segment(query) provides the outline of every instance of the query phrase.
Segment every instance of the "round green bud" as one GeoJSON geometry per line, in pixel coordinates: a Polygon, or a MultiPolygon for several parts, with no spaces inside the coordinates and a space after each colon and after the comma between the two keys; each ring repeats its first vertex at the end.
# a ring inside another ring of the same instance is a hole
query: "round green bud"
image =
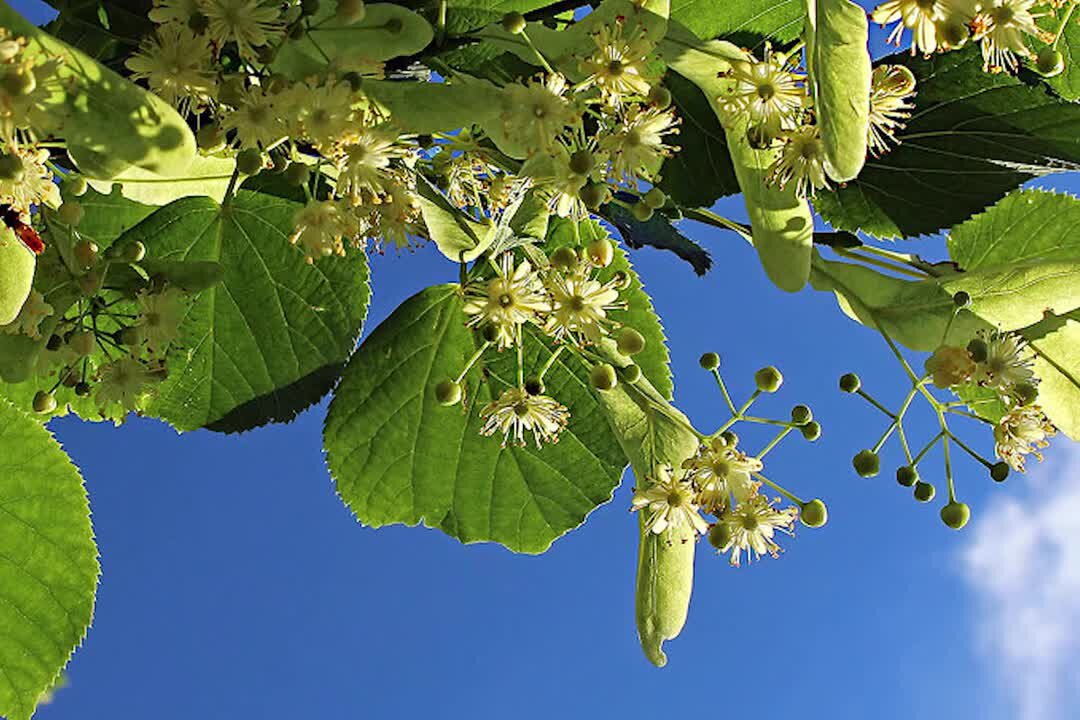
{"type": "Polygon", "coordinates": [[[639,201],[631,207],[631,211],[635,219],[641,222],[646,222],[651,219],[655,210],[643,201],[639,201]]]}
{"type": "Polygon", "coordinates": [[[720,356],[714,352],[706,352],[699,357],[699,365],[704,369],[710,371],[719,368],[721,361],[720,356]]]}
{"type": "Polygon", "coordinates": [[[754,376],[756,385],[759,390],[763,392],[773,393],[779,390],[783,382],[783,378],[779,370],[773,366],[768,366],[757,371],[754,376]]]}
{"type": "Polygon", "coordinates": [[[970,516],[970,508],[966,503],[951,501],[941,509],[940,516],[945,525],[953,529],[961,529],[969,522],[970,516]]]}
{"type": "Polygon", "coordinates": [[[489,343],[493,343],[498,339],[499,333],[498,328],[491,324],[486,324],[481,331],[481,335],[484,340],[489,343]]]}
{"type": "Polygon", "coordinates": [[[77,397],[88,397],[91,393],[91,388],[90,384],[84,381],[81,381],[75,384],[74,391],[77,397]]]}
{"type": "Polygon", "coordinates": [[[1036,57],[1036,69],[1038,73],[1045,77],[1053,77],[1062,73],[1065,68],[1065,60],[1063,54],[1055,48],[1047,46],[1040,50],[1036,57]]]}
{"type": "Polygon", "coordinates": [[[721,434],[720,438],[721,437],[729,447],[734,447],[738,445],[739,441],[739,437],[734,431],[728,430],[721,434]]]}
{"type": "Polygon", "coordinates": [[[0,152],[0,179],[7,180],[17,183],[21,183],[26,177],[25,166],[22,160],[18,155],[11,153],[0,152]]]}
{"type": "Polygon", "coordinates": [[[73,367],[68,369],[62,379],[62,383],[65,387],[72,388],[78,383],[79,377],[77,369],[73,367]]]}
{"type": "Polygon", "coordinates": [[[827,522],[828,518],[827,507],[823,501],[816,498],[802,505],[800,516],[801,523],[811,528],[818,528],[824,526],[827,522]]]}
{"type": "MultiPolygon", "coordinates": [[[[278,50],[276,45],[267,44],[257,48],[255,52],[257,60],[264,65],[270,65],[275,60],[278,50]]],[[[269,84],[267,89],[270,89],[269,84]]]]}
{"type": "Polygon", "coordinates": [[[990,471],[991,478],[996,482],[1004,482],[1007,478],[1010,472],[1010,466],[1006,463],[1000,461],[991,466],[990,471]]]}
{"type": "Polygon", "coordinates": [[[196,36],[202,33],[209,27],[209,20],[208,16],[200,12],[194,12],[188,19],[187,26],[196,36]]]}
{"type": "Polygon", "coordinates": [[[635,383],[642,378],[642,374],[641,368],[636,364],[632,363],[621,368],[620,373],[624,381],[631,384],[635,383]]]}
{"type": "Polygon", "coordinates": [[[320,7],[320,0],[301,0],[301,12],[303,16],[311,16],[316,14],[320,7]]]}
{"type": "Polygon", "coordinates": [[[79,356],[87,356],[92,352],[95,342],[95,337],[93,333],[89,331],[80,331],[71,335],[67,342],[70,348],[79,356]]]}
{"type": "Polygon", "coordinates": [[[597,238],[586,247],[586,255],[592,265],[599,267],[606,267],[610,265],[614,258],[614,246],[612,242],[605,238],[597,238]]]}
{"type": "Polygon", "coordinates": [[[924,503],[930,502],[936,494],[936,489],[934,485],[919,480],[914,486],[913,495],[916,501],[924,503]]]}
{"type": "Polygon", "coordinates": [[[141,334],[136,326],[128,326],[116,333],[115,337],[116,341],[122,345],[130,347],[138,345],[141,340],[141,334]]]}
{"type": "Polygon", "coordinates": [[[861,477],[868,478],[876,476],[879,472],[880,468],[880,459],[877,453],[869,449],[863,449],[853,457],[852,464],[855,470],[861,477]]]}
{"type": "Polygon", "coordinates": [[[718,522],[709,529],[708,535],[708,539],[711,545],[719,551],[723,550],[728,546],[731,541],[732,537],[730,532],[724,522],[718,522]]]}
{"type": "Polygon", "coordinates": [[[99,258],[99,249],[95,242],[85,240],[81,240],[73,246],[73,254],[80,267],[87,268],[96,264],[99,258]]]}
{"type": "Polygon", "coordinates": [[[1029,382],[1022,382],[1014,385],[1012,392],[1021,405],[1029,405],[1035,402],[1038,397],[1038,390],[1035,385],[1029,382]]]}
{"type": "Polygon", "coordinates": [[[645,204],[654,209],[662,208],[667,203],[667,197],[665,193],[657,187],[653,187],[642,196],[642,200],[645,204]]]}
{"type": "Polygon", "coordinates": [[[624,327],[619,330],[616,339],[617,347],[620,353],[631,356],[641,352],[645,349],[646,341],[643,335],[632,327],[624,327]]]}
{"type": "Polygon", "coordinates": [[[278,174],[284,173],[290,165],[290,161],[285,152],[276,151],[269,154],[270,162],[270,168],[271,172],[278,174]]]}
{"type": "Polygon", "coordinates": [[[307,184],[310,178],[311,173],[310,169],[305,163],[299,162],[293,162],[287,168],[284,175],[285,180],[291,185],[300,186],[307,184]]]}
{"type": "Polygon", "coordinates": [[[811,409],[802,403],[793,407],[791,411],[791,421],[795,424],[801,426],[805,425],[812,421],[813,417],[811,409]]]}
{"type": "Polygon", "coordinates": [[[672,94],[668,89],[659,85],[651,87],[647,97],[648,104],[661,109],[667,108],[672,102],[672,94]]]}
{"type": "Polygon", "coordinates": [[[127,263],[136,263],[141,261],[145,258],[146,252],[146,246],[140,241],[136,240],[127,243],[122,247],[121,256],[127,263]]]}
{"type": "Polygon", "coordinates": [[[62,336],[54,333],[47,340],[45,346],[48,351],[56,352],[64,345],[64,340],[62,336]]]}
{"type": "Polygon", "coordinates": [[[919,475],[917,469],[913,466],[909,465],[905,465],[898,468],[896,472],[896,480],[899,485],[906,487],[913,487],[919,480],[919,475]]]}
{"type": "Polygon", "coordinates": [[[524,386],[525,391],[530,395],[534,396],[543,394],[546,389],[542,380],[533,376],[532,378],[526,379],[524,386]]]}
{"type": "Polygon", "coordinates": [[[588,182],[578,190],[578,197],[589,210],[597,210],[608,201],[609,195],[608,187],[602,183],[588,182]]]}
{"type": "Polygon", "coordinates": [[[959,308],[967,308],[971,306],[972,300],[970,294],[965,291],[958,291],[953,296],[954,305],[959,308]]]}
{"type": "Polygon", "coordinates": [[[6,73],[0,83],[5,91],[10,95],[15,96],[27,95],[33,92],[37,86],[36,78],[31,69],[14,65],[15,69],[6,73]]]}
{"type": "Polygon", "coordinates": [[[569,270],[575,268],[579,261],[577,252],[571,247],[564,246],[558,248],[552,252],[549,258],[550,264],[554,267],[561,270],[569,270]]]}
{"type": "Polygon", "coordinates": [[[812,442],[818,440],[820,437],[822,432],[821,425],[816,421],[810,421],[810,422],[798,428],[805,439],[812,442]]]}
{"type": "Polygon", "coordinates": [[[366,7],[363,0],[337,0],[335,15],[336,20],[344,25],[351,25],[356,23],[362,21],[366,14],[366,7]]]}
{"type": "Polygon", "coordinates": [[[96,295],[101,289],[104,277],[102,273],[97,269],[92,269],[76,279],[80,289],[86,296],[90,297],[96,295]]]}
{"type": "Polygon", "coordinates": [[[632,279],[629,273],[620,270],[615,272],[612,278],[615,288],[620,291],[628,289],[632,283],[632,279]]]}
{"type": "Polygon", "coordinates": [[[578,175],[587,175],[592,172],[596,164],[595,158],[589,150],[585,149],[580,149],[571,154],[569,161],[569,167],[572,172],[578,175]]]}
{"type": "Polygon", "coordinates": [[[245,175],[252,175],[256,174],[262,170],[264,163],[264,158],[262,152],[253,148],[242,150],[237,156],[236,161],[239,172],[245,175]]]}
{"type": "Polygon", "coordinates": [[[954,50],[964,46],[969,38],[970,32],[968,25],[960,19],[951,20],[947,19],[944,22],[936,23],[938,33],[940,38],[939,42],[944,49],[954,50]]]}
{"type": "Polygon", "coordinates": [[[977,363],[985,362],[988,356],[988,346],[986,342],[980,338],[974,338],[967,344],[966,349],[973,360],[977,363]]]}
{"type": "Polygon", "coordinates": [[[83,219],[85,212],[81,204],[76,200],[65,200],[60,206],[57,211],[57,215],[61,221],[71,226],[77,226],[83,219]]]}
{"type": "Polygon", "coordinates": [[[87,192],[89,188],[87,180],[82,176],[72,176],[64,182],[64,187],[65,193],[74,197],[81,197],[87,192]]]}
{"type": "Polygon", "coordinates": [[[41,390],[36,393],[32,401],[32,405],[35,412],[41,414],[45,414],[53,412],[57,407],[57,402],[53,393],[41,390]]]}
{"type": "Polygon", "coordinates": [[[603,391],[610,390],[617,386],[618,380],[616,372],[613,366],[607,363],[601,363],[594,366],[590,371],[590,383],[597,389],[603,391]]]}
{"type": "Polygon", "coordinates": [[[519,34],[525,31],[527,24],[526,18],[519,12],[513,11],[505,14],[501,21],[502,27],[508,32],[512,34],[519,34]]]}
{"type": "Polygon", "coordinates": [[[839,382],[840,390],[846,393],[855,393],[861,388],[861,381],[857,374],[851,373],[846,373],[840,377],[839,382]]]}
{"type": "Polygon", "coordinates": [[[210,123],[200,127],[196,134],[197,145],[200,150],[206,153],[212,153],[221,150],[225,145],[225,134],[221,127],[215,123],[210,123]]]}
{"type": "Polygon", "coordinates": [[[462,399],[462,388],[460,384],[452,380],[447,379],[437,383],[434,389],[435,398],[440,405],[447,406],[451,406],[457,404],[462,399]]]}

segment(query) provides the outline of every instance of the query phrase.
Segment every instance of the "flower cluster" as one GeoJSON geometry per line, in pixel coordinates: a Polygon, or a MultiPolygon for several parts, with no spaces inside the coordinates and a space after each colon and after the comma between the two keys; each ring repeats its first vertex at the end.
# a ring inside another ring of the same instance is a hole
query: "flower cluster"
{"type": "MultiPolygon", "coordinates": [[[[750,146],[759,149],[779,148],[779,153],[768,173],[769,181],[782,188],[792,183],[802,197],[829,186],[829,172],[805,73],[800,70],[800,55],[776,52],[767,43],[761,60],[747,51],[743,59],[733,61],[724,76],[727,80],[724,94],[716,99],[727,125],[744,127],[750,146]]],[[[914,109],[910,101],[915,91],[915,80],[911,71],[902,66],[882,65],[873,72],[869,104],[868,148],[872,154],[881,155],[898,142],[895,134],[914,109]]]]}
{"type": "Polygon", "coordinates": [[[766,556],[777,558],[781,551],[776,533],[793,535],[795,521],[801,517],[804,525],[818,528],[826,523],[827,511],[822,500],[802,501],[763,475],[763,459],[791,430],[798,429],[807,440],[815,440],[820,434],[820,426],[813,421],[809,408],[801,405],[793,409],[790,421],[772,420],[746,415],[750,406],[761,393],[779,390],[782,378],[775,368],[763,368],[755,377],[759,388],[740,409],[735,408],[718,369],[718,356],[709,353],[702,357],[702,366],[713,373],[732,413],[732,419],[711,436],[703,437],[694,455],[682,462],[678,469],[658,465],[650,476],[640,479],[632,500],[631,510],[645,513],[644,526],[649,532],[666,537],[669,542],[688,542],[704,534],[720,555],[727,553],[732,566],[739,566],[743,560],[754,561],[766,556]],[[778,434],[756,457],[739,450],[739,438],[730,428],[740,421],[781,426],[778,434]],[[766,484],[796,504],[785,507],[779,507],[780,498],[769,499],[762,490],[766,484]]]}
{"type": "Polygon", "coordinates": [[[1056,3],[1034,0],[887,0],[872,11],[871,18],[882,25],[897,23],[888,40],[899,45],[905,28],[912,31],[912,54],[921,53],[928,55],[935,52],[957,49],[971,40],[980,43],[985,69],[992,72],[1016,71],[1019,58],[1034,58],[1027,39],[1034,38],[1047,43],[1054,41],[1054,35],[1041,30],[1036,23],[1037,19],[1053,12],[1056,3]]]}

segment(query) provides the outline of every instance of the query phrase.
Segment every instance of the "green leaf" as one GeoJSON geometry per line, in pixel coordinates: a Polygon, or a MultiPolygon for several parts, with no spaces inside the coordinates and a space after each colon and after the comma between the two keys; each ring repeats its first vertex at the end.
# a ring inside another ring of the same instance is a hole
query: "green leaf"
{"type": "Polygon", "coordinates": [[[669,72],[664,83],[672,94],[673,104],[682,122],[678,139],[679,151],[664,161],[661,171],[662,179],[658,185],[674,202],[685,207],[711,207],[719,198],[739,192],[739,186],[727,147],[727,142],[723,129],[706,96],[696,85],[675,72],[669,72]]]}
{"type": "Polygon", "coordinates": [[[204,427],[223,432],[239,432],[270,422],[287,421],[323,396],[333,385],[360,332],[369,297],[367,262],[363,252],[352,252],[347,258],[329,257],[309,265],[301,252],[287,241],[298,202],[241,190],[224,209],[208,198],[184,198],[158,210],[123,236],[122,241],[140,240],[157,261],[207,261],[221,264],[224,271],[222,282],[197,295],[182,326],[181,349],[169,354],[170,373],[148,411],[184,431],[204,427]]]}
{"type": "Polygon", "coordinates": [[[406,132],[424,133],[447,132],[474,124],[482,124],[498,116],[502,108],[502,97],[499,88],[488,82],[459,76],[450,81],[441,83],[365,80],[362,87],[363,93],[388,114],[395,126],[406,132]]]}
{"type": "MultiPolygon", "coordinates": [[[[476,369],[466,378],[464,407],[440,407],[431,388],[440,380],[457,376],[477,347],[476,337],[465,327],[460,289],[453,284],[428,288],[405,302],[367,338],[350,361],[330,406],[324,433],[328,464],[339,494],[363,524],[376,527],[397,523],[435,527],[464,542],[495,541],[516,552],[541,553],[564,533],[581,524],[593,509],[610,499],[626,462],[589,387],[585,372],[574,359],[561,356],[545,379],[549,394],[571,409],[571,420],[558,442],[542,447],[501,447],[498,438],[480,436],[479,408],[499,394],[514,373],[513,353],[505,352],[487,362],[489,382],[481,383],[476,369]]],[[[526,367],[535,367],[551,354],[530,332],[526,348],[526,367]]]]}
{"type": "Polygon", "coordinates": [[[489,226],[475,220],[452,204],[426,177],[418,174],[417,193],[422,215],[430,238],[447,258],[455,262],[470,262],[478,257],[489,247],[494,239],[489,226]]]}
{"type": "Polygon", "coordinates": [[[1080,440],[1080,313],[1072,312],[1065,316],[1051,316],[1022,332],[1035,355],[1034,372],[1040,378],[1038,402],[1051,420],[1060,430],[1073,440],[1080,440]]]}
{"type": "MultiPolygon", "coordinates": [[[[102,252],[112,245],[116,238],[140,222],[157,209],[132,200],[115,191],[109,194],[103,194],[91,189],[77,199],[84,211],[84,216],[77,228],[79,236],[95,243],[102,252]]],[[[44,215],[50,233],[67,233],[67,226],[60,221],[54,211],[47,210],[44,215]]]]}
{"type": "Polygon", "coordinates": [[[367,70],[371,61],[382,61],[419,52],[432,41],[434,34],[430,24],[420,15],[401,6],[389,3],[367,4],[364,19],[351,25],[342,25],[335,18],[335,3],[325,1],[318,12],[310,18],[310,29],[301,39],[288,41],[283,44],[273,63],[274,69],[296,79],[321,72],[330,64],[338,71],[345,73],[356,70],[367,70]]]}
{"type": "MultiPolygon", "coordinates": [[[[1061,74],[1045,80],[1065,99],[1073,101],[1080,100],[1080,25],[1075,10],[1056,48],[1062,53],[1066,66],[1061,74]]],[[[1069,5],[1065,4],[1058,12],[1057,17],[1048,15],[1038,21],[1040,26],[1051,32],[1056,33],[1060,24],[1062,14],[1067,11],[1069,5]]]]}
{"type": "Polygon", "coordinates": [[[0,399],[0,527],[0,625],[3,635],[0,652],[0,714],[12,720],[30,720],[41,695],[55,683],[76,648],[80,645],[92,620],[99,569],[87,495],[78,470],[44,427],[8,403],[0,399]]]}
{"type": "Polygon", "coordinates": [[[46,103],[48,111],[35,118],[35,129],[41,135],[54,135],[65,138],[69,152],[86,154],[93,153],[104,161],[102,167],[110,175],[117,175],[132,167],[165,174],[175,173],[189,166],[196,153],[195,139],[184,119],[163,100],[135,85],[78,50],[36,28],[4,2],[0,0],[0,25],[29,40],[28,56],[42,60],[48,57],[60,57],[63,61],[55,73],[60,81],[46,103]]]}
{"type": "Polygon", "coordinates": [[[1080,104],[1065,102],[1041,87],[1030,87],[1007,73],[984,73],[979,48],[974,46],[924,59],[903,53],[886,58],[880,62],[907,65],[917,78],[916,108],[906,127],[896,135],[902,144],[883,157],[869,160],[859,177],[834,191],[818,191],[813,202],[823,218],[837,229],[858,230],[883,238],[907,237],[934,232],[961,222],[1028,180],[1046,174],[1080,170],[1080,104]]]}
{"type": "MultiPolygon", "coordinates": [[[[506,13],[515,11],[523,14],[555,4],[556,0],[446,0],[446,30],[449,35],[463,34],[490,24],[499,22],[506,13]]],[[[430,0],[406,0],[402,4],[418,10],[431,9],[430,0]]]]}
{"type": "Polygon", "coordinates": [[[80,171],[88,177],[90,186],[103,193],[111,193],[117,188],[124,197],[140,203],[159,206],[186,197],[207,196],[219,201],[224,198],[236,165],[235,157],[194,155],[187,165],[172,172],[163,172],[132,166],[116,169],[106,155],[77,147],[70,150],[71,157],[80,171]]]}
{"type": "Polygon", "coordinates": [[[868,24],[865,10],[848,0],[807,0],[808,12],[806,27],[807,56],[817,119],[826,156],[826,169],[835,181],[844,182],[855,178],[861,170],[866,159],[869,122],[869,101],[871,81],[871,61],[868,49],[868,24]]]}
{"type": "Polygon", "coordinates": [[[154,4],[149,0],[65,0],[61,5],[64,13],[44,27],[48,32],[72,46],[78,48],[103,64],[110,65],[121,55],[127,55],[142,37],[153,32],[156,27],[147,15],[154,4]],[[109,20],[108,29],[103,27],[99,15],[103,11],[109,20]]]}
{"type": "Polygon", "coordinates": [[[948,234],[948,246],[950,257],[963,268],[968,270],[1013,262],[1020,263],[1038,260],[1047,261],[1069,261],[1080,260],[1080,200],[1070,195],[1035,189],[1029,189],[1011,193],[986,211],[952,228],[948,234]]]}
{"type": "Polygon", "coordinates": [[[671,0],[670,18],[685,26],[700,38],[705,39],[724,37],[741,46],[754,47],[767,37],[779,42],[787,42],[797,38],[803,27],[805,15],[804,0],[728,0],[722,3],[711,0],[671,0]]]}

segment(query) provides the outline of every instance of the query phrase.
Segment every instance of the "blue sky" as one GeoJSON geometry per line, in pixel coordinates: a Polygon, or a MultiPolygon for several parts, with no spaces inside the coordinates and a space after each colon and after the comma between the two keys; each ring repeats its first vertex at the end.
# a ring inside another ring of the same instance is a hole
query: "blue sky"
{"type": "MultiPolygon", "coordinates": [[[[705,429],[726,420],[720,397],[696,358],[707,349],[723,354],[725,375],[737,396],[747,394],[756,368],[775,363],[785,374],[784,393],[761,404],[779,417],[795,402],[809,403],[825,430],[814,446],[794,437],[769,456],[769,475],[804,496],[820,495],[830,504],[830,523],[821,531],[799,530],[782,557],[736,570],[701,547],[689,622],[682,636],[668,645],[669,667],[655,670],[640,653],[634,631],[633,590],[637,535],[628,482],[581,527],[540,557],[516,556],[497,546],[462,546],[437,531],[418,528],[363,529],[336,498],[320,451],[325,402],[291,423],[229,438],[201,431],[181,436],[158,422],[135,420],[120,429],[60,419],[52,427],[87,477],[103,568],[94,628],[69,668],[70,685],[37,714],[41,720],[348,717],[540,718],[714,712],[734,717],[925,718],[966,717],[1050,720],[1075,715],[1080,650],[1072,639],[1080,622],[1080,559],[1066,541],[1080,530],[1067,508],[1080,505],[1080,451],[1060,441],[1035,473],[995,486],[978,465],[960,461],[959,490],[974,510],[973,524],[963,534],[946,529],[936,515],[941,502],[919,506],[890,476],[861,480],[850,470],[850,456],[880,433],[882,417],[835,388],[838,374],[855,369],[881,398],[894,404],[903,392],[901,372],[878,337],[841,316],[832,297],[807,291],[789,296],[769,286],[751,249],[736,237],[698,225],[685,230],[713,252],[717,267],[703,279],[670,254],[643,249],[632,256],[667,327],[680,406],[705,429]]],[[[452,279],[456,271],[431,248],[373,258],[374,296],[368,331],[404,299],[428,284],[452,279]]],[[[741,200],[723,202],[718,210],[742,218],[741,200]]],[[[913,431],[921,438],[935,432],[924,415],[913,431]]],[[[926,254],[943,253],[939,240],[917,245],[926,254]]],[[[1075,179],[1043,185],[1080,191],[1075,179]]],[[[900,464],[892,448],[883,467],[900,464]]],[[[990,451],[985,433],[975,446],[990,451]]]]}

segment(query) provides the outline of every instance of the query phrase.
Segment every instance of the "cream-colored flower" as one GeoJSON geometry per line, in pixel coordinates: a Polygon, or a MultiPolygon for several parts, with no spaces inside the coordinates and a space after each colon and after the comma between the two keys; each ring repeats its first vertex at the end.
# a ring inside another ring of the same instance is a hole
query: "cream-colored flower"
{"type": "Polygon", "coordinates": [[[889,151],[891,145],[899,143],[895,135],[896,131],[905,128],[904,122],[909,118],[914,107],[912,100],[915,94],[916,81],[912,72],[903,65],[882,65],[875,68],[872,75],[868,136],[868,146],[871,153],[879,156],[889,151]]]}
{"type": "Polygon", "coordinates": [[[378,127],[360,126],[348,134],[337,147],[333,155],[338,172],[338,194],[351,196],[356,200],[361,200],[366,195],[382,195],[395,180],[393,164],[410,156],[413,152],[411,147],[404,142],[402,136],[393,128],[385,125],[378,127]]]}
{"type": "Polygon", "coordinates": [[[221,121],[222,129],[227,132],[235,131],[238,143],[243,148],[266,148],[275,144],[288,134],[286,122],[277,104],[278,96],[266,94],[261,88],[253,86],[242,90],[242,102],[231,112],[224,115],[221,121]]]}
{"type": "Polygon", "coordinates": [[[179,337],[179,327],[187,312],[186,294],[176,287],[167,287],[163,291],[155,293],[141,292],[136,299],[139,309],[136,325],[151,351],[157,353],[164,351],[170,343],[179,337]]]}
{"type": "Polygon", "coordinates": [[[332,80],[321,84],[296,84],[289,92],[289,103],[295,105],[296,134],[307,139],[322,150],[327,150],[354,128],[355,120],[353,109],[355,94],[348,82],[332,80]]]}
{"type": "Polygon", "coordinates": [[[398,249],[409,247],[412,237],[417,237],[420,231],[417,227],[420,214],[420,206],[416,193],[402,183],[393,183],[381,198],[379,203],[373,205],[372,214],[372,224],[368,234],[375,240],[377,248],[381,250],[383,243],[389,241],[398,249]]]}
{"type": "Polygon", "coordinates": [[[560,433],[567,425],[570,415],[569,410],[551,397],[544,395],[531,395],[523,389],[514,387],[505,391],[496,399],[480,410],[480,416],[484,423],[480,431],[483,436],[490,436],[500,432],[503,436],[503,446],[511,442],[520,446],[526,445],[525,434],[531,432],[538,448],[544,443],[556,443],[560,433]]]}
{"type": "Polygon", "coordinates": [[[980,385],[997,389],[1006,392],[1017,384],[1033,382],[1035,377],[1033,369],[1034,358],[1023,338],[1015,333],[995,331],[989,333],[979,333],[980,338],[986,343],[986,358],[978,363],[973,377],[980,385]]]}
{"type": "Polygon", "coordinates": [[[645,525],[650,532],[658,535],[670,530],[682,543],[691,540],[697,535],[708,532],[708,524],[700,514],[698,505],[694,501],[695,491],[692,485],[683,479],[673,476],[671,469],[664,466],[657,466],[654,470],[653,477],[644,479],[635,490],[631,507],[631,511],[646,510],[645,525]]]}
{"type": "Polygon", "coordinates": [[[612,132],[601,137],[600,148],[610,156],[612,175],[636,189],[640,179],[652,180],[664,160],[679,149],[664,143],[667,136],[678,132],[678,120],[673,111],[654,108],[643,109],[634,105],[612,132]]]}
{"type": "Polygon", "coordinates": [[[241,56],[252,57],[254,48],[266,45],[280,34],[283,28],[280,22],[280,11],[276,5],[265,5],[255,0],[199,0],[198,4],[200,12],[208,18],[207,34],[219,47],[229,42],[235,42],[241,56]]]}
{"type": "Polygon", "coordinates": [[[515,267],[513,253],[507,252],[500,257],[498,274],[490,280],[474,282],[467,286],[465,292],[464,312],[469,318],[466,324],[470,327],[489,325],[495,330],[497,348],[502,349],[515,345],[520,339],[520,327],[527,322],[538,323],[542,321],[541,314],[549,311],[549,302],[540,279],[527,261],[523,261],[515,267]]]}
{"type": "Polygon", "coordinates": [[[701,444],[696,455],[683,462],[682,467],[687,471],[686,478],[694,487],[697,492],[697,502],[709,513],[719,515],[732,504],[744,501],[756,494],[758,485],[750,480],[750,474],[763,470],[763,463],[757,458],[748,456],[720,435],[701,444]]]}
{"type": "Polygon", "coordinates": [[[756,145],[767,146],[787,131],[795,129],[799,124],[808,101],[804,75],[795,71],[792,58],[782,53],[773,52],[771,45],[766,45],[764,59],[760,61],[748,54],[745,61],[733,61],[727,75],[731,80],[724,95],[717,98],[719,105],[732,121],[746,119],[749,134],[753,136],[756,145]]]}
{"type": "Polygon", "coordinates": [[[95,396],[99,407],[104,413],[117,404],[125,411],[140,410],[145,402],[153,393],[158,378],[142,361],[129,357],[124,357],[105,364],[98,369],[95,396]]]}
{"type": "Polygon", "coordinates": [[[524,84],[510,84],[503,89],[503,109],[500,116],[504,133],[509,137],[524,144],[529,150],[550,150],[555,142],[564,132],[567,126],[576,124],[581,116],[572,101],[567,96],[568,84],[564,75],[553,73],[544,77],[536,78],[524,84]]]}
{"type": "Polygon", "coordinates": [[[7,144],[4,148],[5,155],[21,162],[22,171],[9,179],[0,178],[0,204],[8,205],[20,213],[28,213],[32,206],[43,204],[56,208],[61,204],[60,188],[53,181],[52,173],[45,164],[49,157],[49,151],[26,145],[7,144]]]}
{"type": "Polygon", "coordinates": [[[883,26],[896,22],[896,26],[888,37],[887,42],[899,45],[905,28],[912,30],[912,54],[921,53],[928,55],[937,49],[938,27],[946,18],[947,4],[944,0],[888,0],[872,10],[871,19],[883,26]]]}
{"type": "Polygon", "coordinates": [[[939,388],[946,388],[966,383],[976,371],[976,364],[966,348],[954,346],[940,346],[925,362],[925,370],[931,374],[934,385],[939,388]]]}
{"type": "Polygon", "coordinates": [[[25,335],[36,340],[41,337],[40,326],[44,319],[54,314],[54,308],[46,302],[44,296],[36,290],[31,290],[18,315],[12,322],[6,325],[0,326],[0,332],[12,335],[25,335]]]}
{"type": "Polygon", "coordinates": [[[521,176],[532,178],[537,195],[544,200],[550,211],[556,215],[578,221],[585,220],[590,214],[579,194],[588,181],[587,176],[576,173],[570,165],[571,155],[562,144],[557,144],[552,154],[538,153],[524,163],[521,169],[521,176]]]}
{"type": "Polygon", "coordinates": [[[812,194],[813,190],[827,188],[828,182],[824,167],[825,151],[817,127],[808,126],[788,134],[781,156],[776,160],[770,172],[770,180],[782,188],[793,181],[800,196],[812,194]]]}
{"type": "Polygon", "coordinates": [[[126,60],[125,64],[133,72],[132,77],[137,80],[144,79],[152,91],[185,114],[210,102],[215,90],[215,78],[210,68],[211,50],[205,39],[194,35],[185,27],[176,23],[168,23],[143,40],[137,52],[126,60]]]}
{"type": "Polygon", "coordinates": [[[626,96],[647,96],[650,90],[652,77],[647,65],[647,55],[652,49],[652,44],[646,37],[643,28],[626,35],[625,19],[618,18],[611,24],[602,26],[592,34],[596,48],[593,54],[581,63],[581,70],[589,75],[577,88],[584,89],[595,86],[600,90],[605,100],[612,105],[619,105],[626,96]]]}
{"type": "Polygon", "coordinates": [[[1042,462],[1043,456],[1039,451],[1049,445],[1048,438],[1056,434],[1056,429],[1038,405],[1018,406],[1005,414],[994,428],[995,448],[997,455],[1017,472],[1025,472],[1025,455],[1032,455],[1042,462]]]}
{"type": "Polygon", "coordinates": [[[288,240],[293,244],[303,248],[308,264],[331,255],[345,256],[345,243],[355,237],[359,231],[357,220],[347,207],[341,201],[327,200],[323,201],[313,200],[294,213],[293,222],[294,229],[288,240]]]}
{"type": "Polygon", "coordinates": [[[614,280],[602,283],[593,277],[586,267],[580,265],[573,270],[566,272],[553,271],[546,276],[545,285],[550,295],[550,310],[543,328],[545,332],[560,341],[568,340],[579,343],[596,343],[605,335],[612,321],[608,315],[611,311],[625,308],[625,303],[619,303],[618,281],[614,280]]]}
{"type": "Polygon", "coordinates": [[[160,24],[173,23],[187,28],[192,17],[202,12],[201,11],[199,0],[154,0],[154,7],[149,11],[148,16],[153,22],[160,24]]]}
{"type": "Polygon", "coordinates": [[[55,111],[51,101],[54,94],[60,91],[62,82],[57,73],[62,62],[59,58],[29,59],[22,55],[28,41],[23,38],[14,36],[4,28],[0,28],[0,44],[3,53],[0,59],[0,139],[11,142],[16,140],[16,130],[23,129],[47,127],[56,122],[52,115],[55,111]]]}
{"type": "Polygon", "coordinates": [[[742,556],[745,551],[748,561],[756,561],[767,554],[774,558],[778,557],[781,549],[774,538],[777,531],[793,535],[793,526],[798,514],[797,508],[791,507],[779,509],[773,506],[778,500],[771,501],[763,495],[757,494],[740,503],[732,510],[724,515],[719,521],[723,526],[728,541],[720,548],[719,552],[730,552],[730,563],[737,567],[741,564],[742,556]]]}
{"type": "Polygon", "coordinates": [[[978,13],[972,21],[973,38],[980,42],[985,69],[996,72],[1004,70],[1015,71],[1018,57],[1031,57],[1032,53],[1026,42],[1026,36],[1043,36],[1035,21],[1040,15],[1031,12],[1036,0],[984,0],[978,13]]]}

